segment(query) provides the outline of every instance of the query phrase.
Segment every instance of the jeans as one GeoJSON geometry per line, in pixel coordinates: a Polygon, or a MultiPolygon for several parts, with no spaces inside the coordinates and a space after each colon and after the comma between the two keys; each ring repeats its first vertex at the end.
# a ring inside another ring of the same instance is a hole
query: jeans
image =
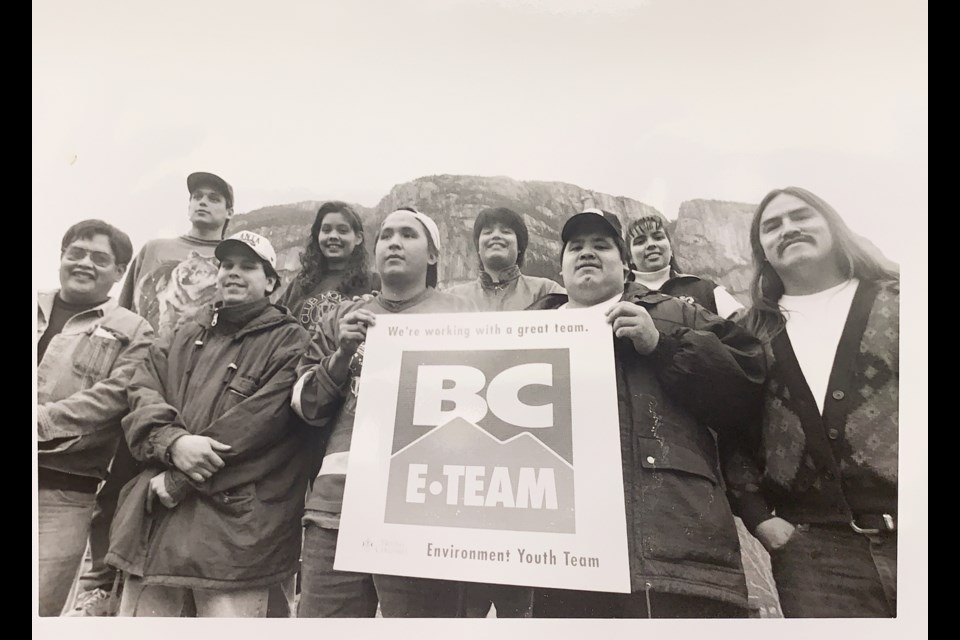
{"type": "Polygon", "coordinates": [[[722,601],[696,596],[651,591],[626,594],[555,589],[536,589],[533,616],[537,618],[653,618],[664,619],[687,618],[748,618],[748,609],[722,601]]]}
{"type": "Polygon", "coordinates": [[[301,591],[297,614],[298,618],[359,617],[375,617],[378,599],[372,575],[333,570],[338,531],[307,523],[304,532],[301,568],[301,591]]]}
{"type": "Polygon", "coordinates": [[[384,575],[374,575],[374,581],[380,601],[381,614],[385,618],[410,618],[461,617],[465,606],[464,596],[465,594],[464,583],[452,581],[411,577],[384,575]]]}
{"type": "Polygon", "coordinates": [[[267,609],[268,591],[267,587],[233,591],[207,590],[144,584],[143,579],[136,576],[127,575],[118,615],[124,617],[179,617],[182,612],[186,596],[192,595],[198,617],[265,618],[267,609]]]}
{"type": "Polygon", "coordinates": [[[95,499],[95,493],[89,492],[38,488],[39,616],[60,616],[81,565],[86,545],[95,499]]]}
{"type": "Polygon", "coordinates": [[[784,617],[896,617],[896,603],[897,537],[895,533],[868,535],[856,533],[848,526],[800,524],[785,544],[771,553],[772,571],[777,587],[784,617]]]}

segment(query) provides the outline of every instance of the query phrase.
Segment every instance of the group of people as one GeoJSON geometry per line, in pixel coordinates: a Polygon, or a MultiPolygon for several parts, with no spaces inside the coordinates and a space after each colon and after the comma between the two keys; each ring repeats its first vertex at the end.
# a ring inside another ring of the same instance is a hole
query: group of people
{"type": "Polygon", "coordinates": [[[302,268],[275,303],[270,298],[282,284],[270,240],[250,231],[227,232],[234,205],[233,188],[218,175],[196,172],[188,177],[190,231],[180,238],[150,240],[135,257],[127,234],[100,220],[85,220],[68,228],[61,245],[59,290],[38,294],[38,476],[40,616],[61,615],[75,586],[78,593],[66,615],[291,617],[464,617],[540,617],[747,617],[747,591],[734,515],[768,550],[782,609],[787,617],[896,616],[899,276],[868,250],[828,203],[806,190],[793,187],[771,191],[756,209],[750,231],[754,272],[747,309],[718,284],[679,269],[665,220],[655,214],[623,223],[615,213],[590,208],[570,216],[562,226],[559,264],[563,284],[522,273],[529,235],[523,216],[503,206],[480,211],[472,231],[480,269],[477,280],[439,291],[441,235],[434,219],[410,206],[388,214],[377,231],[371,265],[361,219],[347,203],[331,201],[320,206],[301,255],[302,268]],[[589,308],[605,315],[614,345],[631,593],[620,594],[355,573],[333,569],[367,329],[383,314],[589,308]],[[126,274],[118,301],[108,295],[126,274]]]}

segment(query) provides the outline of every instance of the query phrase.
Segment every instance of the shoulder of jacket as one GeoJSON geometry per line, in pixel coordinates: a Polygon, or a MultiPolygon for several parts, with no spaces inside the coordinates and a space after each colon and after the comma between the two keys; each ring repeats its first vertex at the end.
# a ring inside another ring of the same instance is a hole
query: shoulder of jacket
{"type": "Polygon", "coordinates": [[[147,333],[152,334],[153,328],[146,319],[134,312],[125,308],[118,306],[114,306],[105,310],[100,324],[113,330],[124,334],[127,338],[132,339],[139,334],[147,333]]]}
{"type": "Polygon", "coordinates": [[[526,308],[528,310],[540,310],[555,309],[569,301],[569,296],[565,293],[550,293],[538,299],[526,308]]]}
{"type": "Polygon", "coordinates": [[[709,284],[714,284],[710,279],[703,277],[691,274],[677,272],[672,274],[669,281],[676,281],[705,282],[709,284]]]}
{"type": "Polygon", "coordinates": [[[438,293],[446,293],[454,295],[458,295],[470,291],[479,287],[480,285],[479,280],[474,280],[454,285],[442,291],[438,291],[438,293]]]}
{"type": "Polygon", "coordinates": [[[685,303],[671,295],[658,291],[651,290],[639,283],[626,283],[624,291],[623,300],[635,302],[642,302],[645,304],[659,304],[664,303],[681,305],[685,303]]]}

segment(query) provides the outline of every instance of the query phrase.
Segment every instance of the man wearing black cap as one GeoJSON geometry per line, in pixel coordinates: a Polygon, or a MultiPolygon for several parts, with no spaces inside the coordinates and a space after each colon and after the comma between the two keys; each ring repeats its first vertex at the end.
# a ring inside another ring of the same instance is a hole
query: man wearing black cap
{"type": "Polygon", "coordinates": [[[515,311],[524,309],[537,300],[550,293],[563,293],[563,288],[551,279],[525,275],[521,272],[529,239],[528,229],[521,215],[506,207],[485,208],[478,214],[473,227],[473,239],[480,265],[480,271],[477,280],[452,287],[448,292],[472,300],[481,311],[515,311]]]}
{"type": "Polygon", "coordinates": [[[589,308],[603,314],[612,327],[618,396],[622,464],[631,585],[631,594],[605,593],[555,589],[536,589],[534,617],[746,617],[747,591],[740,559],[738,535],[716,464],[716,443],[707,423],[724,438],[737,438],[744,416],[758,406],[764,370],[761,344],[744,330],[700,307],[633,283],[624,284],[630,260],[616,215],[590,209],[568,219],[562,230],[562,276],[568,295],[552,294],[532,305],[530,309],[589,308]]]}
{"type": "MultiPolygon", "coordinates": [[[[217,266],[213,252],[224,235],[228,223],[234,212],[234,195],[232,186],[214,173],[196,172],[187,176],[189,231],[179,237],[150,240],[143,246],[129,267],[118,300],[118,305],[131,310],[148,320],[158,337],[170,335],[176,327],[191,319],[199,310],[212,302],[216,294],[217,266]]],[[[91,567],[80,578],[79,595],[70,616],[92,616],[115,615],[117,601],[115,584],[118,574],[103,562],[113,513],[120,490],[139,471],[125,444],[121,441],[106,482],[99,492],[90,535],[91,567]]]]}

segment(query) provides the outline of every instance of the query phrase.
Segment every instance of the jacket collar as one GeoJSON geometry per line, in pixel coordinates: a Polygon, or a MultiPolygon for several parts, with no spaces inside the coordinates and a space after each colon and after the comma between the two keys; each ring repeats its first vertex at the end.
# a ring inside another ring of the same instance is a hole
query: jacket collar
{"type": "Polygon", "coordinates": [[[637,303],[652,304],[656,304],[672,298],[672,296],[648,288],[641,283],[635,282],[628,282],[625,286],[623,300],[637,303]]]}
{"type": "Polygon", "coordinates": [[[285,308],[270,303],[268,297],[264,299],[234,307],[222,308],[222,303],[218,302],[214,305],[208,305],[196,318],[197,322],[207,331],[220,331],[225,334],[233,334],[233,339],[239,339],[248,334],[289,322],[297,322],[294,318],[287,313],[285,308]]]}
{"type": "MultiPolygon", "coordinates": [[[[55,299],[61,289],[54,289],[48,291],[38,292],[37,296],[38,302],[38,307],[45,321],[49,319],[55,299]]],[[[104,315],[106,311],[116,306],[116,300],[109,298],[99,305],[81,313],[80,315],[94,313],[100,316],[104,315]]]]}
{"type": "Polygon", "coordinates": [[[480,284],[483,289],[498,289],[520,277],[521,273],[519,266],[515,265],[501,272],[501,280],[498,282],[493,281],[492,277],[482,269],[479,275],[480,284]]]}

